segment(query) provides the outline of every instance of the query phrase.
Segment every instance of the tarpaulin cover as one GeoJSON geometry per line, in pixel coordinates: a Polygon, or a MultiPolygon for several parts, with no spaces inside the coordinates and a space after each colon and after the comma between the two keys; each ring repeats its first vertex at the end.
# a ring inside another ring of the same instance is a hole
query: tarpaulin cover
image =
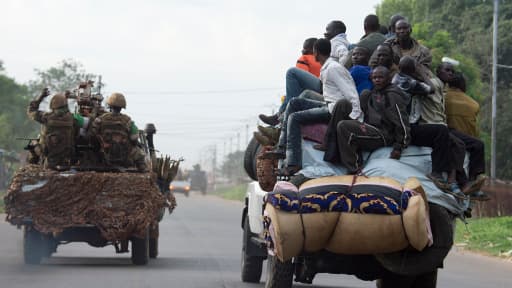
{"type": "Polygon", "coordinates": [[[28,165],[16,173],[4,199],[5,203],[7,216],[6,220],[15,225],[21,225],[25,219],[32,219],[34,228],[43,233],[58,233],[69,227],[74,227],[84,225],[94,225],[99,229],[103,237],[108,240],[122,240],[133,236],[144,237],[148,227],[157,222],[163,208],[167,206],[175,206],[175,202],[169,199],[170,205],[155,183],[154,177],[149,173],[130,173],[76,172],[71,171],[61,172],[42,169],[40,166],[28,165]]]}

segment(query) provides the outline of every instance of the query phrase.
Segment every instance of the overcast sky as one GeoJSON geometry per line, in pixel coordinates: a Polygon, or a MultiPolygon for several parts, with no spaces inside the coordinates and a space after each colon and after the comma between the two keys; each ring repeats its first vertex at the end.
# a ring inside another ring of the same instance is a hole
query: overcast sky
{"type": "Polygon", "coordinates": [[[250,137],[255,128],[258,113],[271,113],[279,103],[279,96],[284,94],[284,76],[287,69],[295,65],[305,38],[322,37],[327,23],[332,20],[341,20],[346,24],[349,41],[356,42],[363,34],[363,20],[366,15],[374,12],[379,0],[342,1],[263,0],[255,1],[236,0],[99,1],[1,0],[0,7],[2,14],[0,21],[0,58],[4,63],[7,75],[22,83],[35,78],[34,68],[45,70],[66,58],[72,58],[83,64],[88,73],[101,74],[106,85],[105,96],[114,91],[125,93],[128,103],[126,111],[141,129],[148,122],[156,123],[157,131],[156,145],[161,152],[186,159],[184,166],[190,167],[201,160],[204,165],[216,146],[219,164],[225,153],[238,149],[238,134],[240,139],[240,149],[244,150],[248,131],[250,137]]]}

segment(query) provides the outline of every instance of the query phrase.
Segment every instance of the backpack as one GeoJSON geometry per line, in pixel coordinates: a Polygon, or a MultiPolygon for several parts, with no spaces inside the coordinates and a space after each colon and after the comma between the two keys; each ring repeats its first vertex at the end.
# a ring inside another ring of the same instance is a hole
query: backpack
{"type": "Polygon", "coordinates": [[[99,134],[101,149],[106,164],[115,165],[126,166],[128,161],[132,145],[129,138],[129,134],[131,123],[131,119],[127,115],[107,113],[100,116],[101,122],[101,126],[99,130],[99,134]]]}
{"type": "Polygon", "coordinates": [[[47,157],[47,162],[51,165],[69,165],[74,151],[75,138],[74,121],[73,117],[70,112],[60,115],[51,113],[48,116],[41,136],[42,140],[43,154],[47,157]]]}

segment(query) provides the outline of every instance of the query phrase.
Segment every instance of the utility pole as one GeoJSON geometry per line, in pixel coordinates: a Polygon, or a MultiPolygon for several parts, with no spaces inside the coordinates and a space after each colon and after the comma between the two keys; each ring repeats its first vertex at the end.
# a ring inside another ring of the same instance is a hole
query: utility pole
{"type": "Polygon", "coordinates": [[[237,151],[240,151],[240,132],[237,132],[237,151]]]}
{"type": "Polygon", "coordinates": [[[215,189],[216,177],[216,165],[217,159],[217,146],[218,145],[214,144],[213,149],[212,166],[213,166],[212,171],[212,185],[213,189],[215,189]]]}
{"type": "Polygon", "coordinates": [[[246,147],[247,147],[249,139],[249,124],[246,124],[246,136],[245,143],[246,147]]]}
{"type": "Polygon", "coordinates": [[[498,33],[498,18],[499,4],[499,0],[494,0],[493,26],[493,50],[492,73],[492,109],[491,113],[492,117],[491,130],[491,169],[490,176],[493,181],[496,177],[496,121],[497,99],[497,51],[498,41],[497,37],[498,33]]]}

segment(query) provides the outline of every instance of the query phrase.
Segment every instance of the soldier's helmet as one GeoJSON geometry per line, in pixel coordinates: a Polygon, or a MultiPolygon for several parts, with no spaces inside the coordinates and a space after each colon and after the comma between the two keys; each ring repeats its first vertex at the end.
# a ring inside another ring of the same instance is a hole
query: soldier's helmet
{"type": "Polygon", "coordinates": [[[106,102],[109,106],[114,107],[126,108],[126,101],[124,95],[120,93],[112,93],[114,94],[110,95],[106,102]]]}
{"type": "Polygon", "coordinates": [[[52,98],[50,102],[50,109],[60,109],[58,108],[64,107],[68,105],[67,100],[67,99],[64,94],[62,94],[58,93],[60,94],[55,94],[52,98]]]}

